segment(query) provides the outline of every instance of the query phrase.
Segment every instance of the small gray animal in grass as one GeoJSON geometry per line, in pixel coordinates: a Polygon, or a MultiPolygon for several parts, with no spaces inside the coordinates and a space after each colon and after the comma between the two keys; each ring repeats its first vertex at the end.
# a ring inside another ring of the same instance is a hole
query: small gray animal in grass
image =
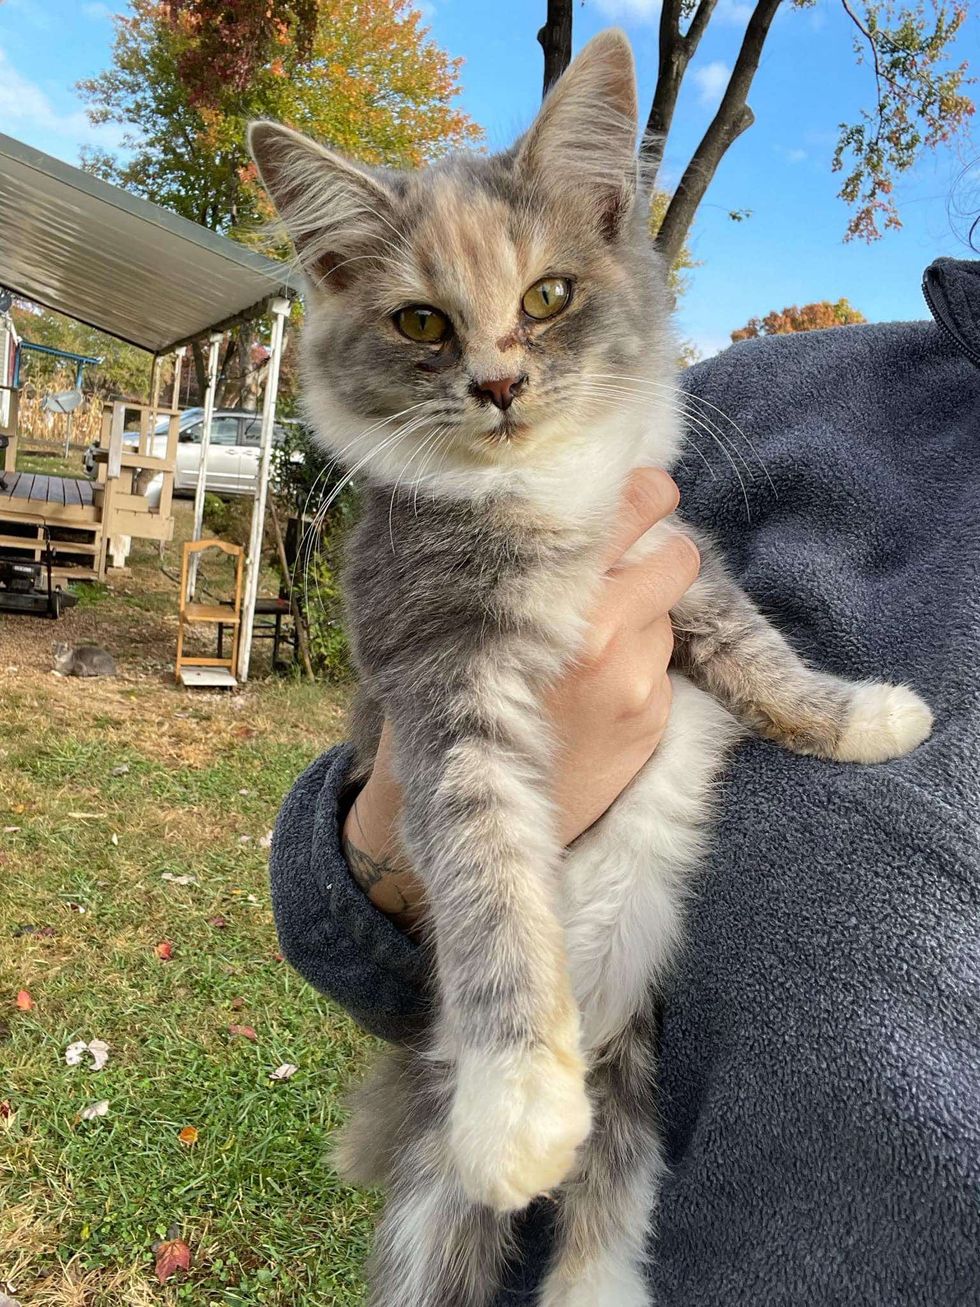
{"type": "MultiPolygon", "coordinates": [[[[362,478],[363,512],[349,551],[345,586],[359,685],[352,730],[361,774],[369,772],[385,715],[394,725],[396,771],[406,796],[402,835],[426,890],[439,1000],[425,1041],[387,1053],[359,1096],[339,1156],[350,1177],[388,1189],[369,1272],[372,1307],[484,1307],[493,1300],[515,1213],[545,1191],[559,1203],[555,1249],[539,1301],[547,1307],[640,1307],[648,1301],[641,1263],[663,1163],[653,1115],[652,1002],[678,949],[687,894],[710,832],[713,786],[738,735],[748,729],[801,754],[872,764],[907,753],[931,733],[931,710],[910,688],[884,683],[853,683],[808,667],[731,579],[710,540],[698,535],[703,571],[677,610],[673,711],[660,748],[604,818],[563,853],[548,798],[553,752],[541,703],[549,686],[578,655],[620,493],[632,469],[674,464],[683,439],[664,271],[652,249],[635,154],[637,107],[631,51],[619,32],[593,39],[552,90],[530,130],[502,155],[445,159],[417,174],[362,167],[275,123],[253,124],[249,141],[263,180],[290,230],[309,284],[303,349],[306,407],[326,448],[362,478]]],[[[677,517],[652,529],[635,550],[638,558],[687,528],[677,517]]]]}
{"type": "Polygon", "coordinates": [[[62,676],[95,677],[115,676],[119,670],[112,655],[102,647],[90,644],[73,647],[63,642],[57,642],[53,644],[54,672],[62,676]]]}

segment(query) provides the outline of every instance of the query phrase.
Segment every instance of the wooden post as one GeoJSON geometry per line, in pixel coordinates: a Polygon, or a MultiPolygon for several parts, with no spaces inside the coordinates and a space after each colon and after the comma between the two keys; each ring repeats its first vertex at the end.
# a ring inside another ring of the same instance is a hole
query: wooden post
{"type": "MultiPolygon", "coordinates": [[[[195,492],[192,540],[199,540],[202,535],[204,503],[206,488],[207,460],[211,436],[217,379],[219,350],[223,337],[222,333],[215,333],[210,338],[207,372],[207,387],[204,400],[204,413],[200,451],[200,462],[195,492]]],[[[191,557],[189,575],[189,597],[194,598],[199,555],[195,552],[191,557]]]]}
{"type": "Polygon", "coordinates": [[[261,550],[271,462],[272,442],[285,323],[291,309],[290,300],[276,297],[270,304],[273,320],[269,359],[263,398],[261,426],[261,455],[257,490],[253,508],[246,571],[245,595],[239,635],[240,640],[239,681],[243,684],[248,678],[255,608],[261,567],[261,550]]]}

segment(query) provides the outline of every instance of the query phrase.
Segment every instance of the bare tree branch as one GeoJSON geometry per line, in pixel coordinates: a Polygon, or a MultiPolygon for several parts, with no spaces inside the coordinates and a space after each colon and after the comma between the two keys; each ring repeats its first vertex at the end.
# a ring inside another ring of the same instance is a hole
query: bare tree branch
{"type": "Polygon", "coordinates": [[[544,54],[543,98],[571,61],[572,40],[572,0],[548,0],[546,21],[536,35],[544,54]]]}
{"type": "Polygon", "coordinates": [[[719,109],[696,150],[668,207],[656,243],[668,266],[674,262],[698,208],[723,156],[734,140],[752,125],[754,116],[746,101],[758,66],[769,29],[782,0],[759,0],[748,23],[739,53],[719,109]]]}
{"type": "Polygon", "coordinates": [[[701,0],[687,33],[682,35],[680,31],[681,0],[665,0],[660,15],[658,79],[641,146],[641,154],[658,169],[661,163],[664,145],[671,126],[682,82],[689,63],[697,49],[718,0],[701,0]]]}

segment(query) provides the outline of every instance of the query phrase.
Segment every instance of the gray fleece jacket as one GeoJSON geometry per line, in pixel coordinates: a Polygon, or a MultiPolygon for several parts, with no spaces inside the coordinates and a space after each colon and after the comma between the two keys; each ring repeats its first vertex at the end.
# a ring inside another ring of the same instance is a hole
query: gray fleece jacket
{"type": "MultiPolygon", "coordinates": [[[[648,1266],[659,1307],[898,1307],[980,1305],[980,263],[939,259],[923,282],[933,321],[842,328],[742,343],[685,374],[685,389],[734,418],[755,447],[766,477],[735,431],[709,410],[756,471],[748,486],[750,519],[730,465],[707,446],[678,469],[686,518],[717,536],[743,586],[809,659],[839,674],[905,680],[926,697],[936,713],[935,736],[908,758],[873,768],[826,764],[750,740],[731,765],[715,844],[689,917],[688,944],[664,1001],[659,1094],[670,1166],[648,1266]]],[[[340,853],[339,828],[346,810],[349,751],[341,746],[313,763],[285,800],[272,849],[272,896],[283,952],[304,977],[384,1038],[398,1039],[425,1021],[427,968],[419,951],[359,892],[340,853]]],[[[530,1210],[502,1304],[529,1303],[548,1248],[548,1211],[530,1210]]]]}

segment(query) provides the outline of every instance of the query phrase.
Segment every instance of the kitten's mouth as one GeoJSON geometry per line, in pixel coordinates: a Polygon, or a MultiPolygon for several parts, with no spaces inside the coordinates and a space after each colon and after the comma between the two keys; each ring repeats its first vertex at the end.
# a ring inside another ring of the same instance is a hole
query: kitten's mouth
{"type": "Polygon", "coordinates": [[[527,432],[530,424],[509,414],[505,414],[500,420],[494,430],[489,433],[489,439],[496,442],[512,440],[518,438],[527,432]]]}

